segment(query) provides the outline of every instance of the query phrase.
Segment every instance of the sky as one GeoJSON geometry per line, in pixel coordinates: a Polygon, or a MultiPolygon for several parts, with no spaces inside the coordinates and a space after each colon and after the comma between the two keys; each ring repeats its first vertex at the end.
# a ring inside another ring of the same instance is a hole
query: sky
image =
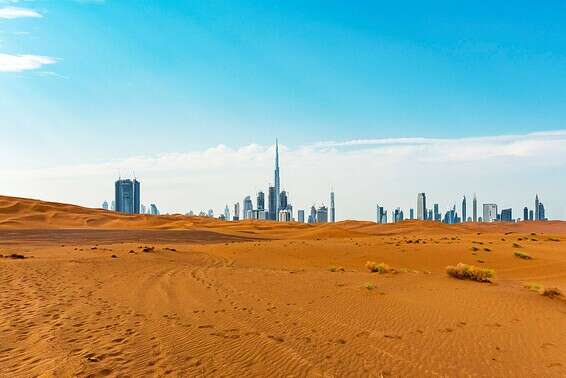
{"type": "Polygon", "coordinates": [[[0,193],[97,207],[113,197],[113,180],[135,174],[142,182],[142,203],[156,203],[163,212],[219,211],[273,183],[273,144],[276,137],[280,139],[282,187],[287,190],[296,209],[329,203],[329,188],[336,189],[337,219],[374,219],[376,203],[391,209],[415,207],[417,192],[426,191],[430,203],[439,203],[442,211],[477,192],[478,201],[513,208],[515,217],[522,217],[522,206],[532,206],[538,192],[551,219],[566,219],[565,187],[566,143],[566,3],[562,1],[396,1],[238,1],[0,0],[0,193]]]}

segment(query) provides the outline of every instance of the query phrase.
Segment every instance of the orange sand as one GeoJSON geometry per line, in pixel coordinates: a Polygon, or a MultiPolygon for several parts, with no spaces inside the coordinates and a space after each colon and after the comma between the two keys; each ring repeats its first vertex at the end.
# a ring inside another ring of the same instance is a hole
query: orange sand
{"type": "Polygon", "coordinates": [[[400,376],[566,376],[566,300],[562,297],[550,299],[524,287],[525,283],[536,283],[566,292],[566,222],[531,222],[516,224],[470,224],[450,226],[429,222],[406,222],[392,226],[350,221],[317,226],[263,222],[226,222],[205,218],[177,216],[131,216],[67,205],[0,196],[0,255],[21,254],[27,259],[0,258],[0,377],[52,376],[400,376]],[[446,276],[445,267],[460,262],[496,269],[496,279],[490,284],[461,281],[446,276]],[[364,267],[367,260],[386,263],[400,271],[396,274],[369,273],[364,267]],[[514,251],[528,252],[534,259],[524,260],[513,256],[514,251]],[[143,246],[155,248],[143,253],[143,246]],[[345,270],[331,272],[331,266],[345,270]]]}

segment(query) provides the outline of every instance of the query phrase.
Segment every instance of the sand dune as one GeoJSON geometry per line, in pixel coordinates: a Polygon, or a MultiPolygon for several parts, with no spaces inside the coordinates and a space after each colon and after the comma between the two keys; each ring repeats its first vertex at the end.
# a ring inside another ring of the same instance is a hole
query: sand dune
{"type": "Polygon", "coordinates": [[[75,206],[0,196],[0,278],[0,377],[50,376],[350,376],[566,376],[566,300],[562,297],[548,298],[524,286],[528,283],[566,291],[566,225],[562,222],[530,222],[518,224],[469,224],[449,226],[428,222],[405,222],[393,225],[349,221],[317,226],[263,222],[223,222],[207,218],[175,216],[130,216],[75,206]],[[445,267],[461,262],[494,269],[497,277],[489,284],[458,280],[446,276],[445,267]],[[386,263],[397,270],[396,274],[372,274],[364,267],[367,260],[386,263]],[[517,251],[530,255],[530,260],[514,256],[517,251]],[[23,255],[24,259],[8,257],[13,254],[23,255]]]}

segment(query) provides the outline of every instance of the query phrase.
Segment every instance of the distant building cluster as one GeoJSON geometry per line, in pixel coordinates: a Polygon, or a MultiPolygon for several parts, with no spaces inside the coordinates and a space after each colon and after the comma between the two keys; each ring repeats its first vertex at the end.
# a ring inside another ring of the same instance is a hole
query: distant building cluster
{"type": "MultiPolygon", "coordinates": [[[[448,224],[454,224],[468,222],[512,222],[521,221],[521,218],[513,219],[513,213],[511,208],[505,208],[498,212],[498,205],[494,203],[486,203],[482,204],[482,212],[480,216],[478,213],[478,204],[476,195],[474,194],[472,202],[472,215],[468,216],[467,200],[464,195],[461,204],[460,212],[459,214],[455,204],[442,215],[439,210],[439,204],[433,204],[432,208],[427,208],[427,201],[425,193],[418,193],[416,207],[417,211],[416,216],[416,220],[427,220],[441,222],[448,224]]],[[[536,195],[534,205],[534,210],[524,207],[522,221],[547,220],[544,205],[540,201],[538,195],[536,195]]],[[[387,210],[378,204],[376,210],[376,222],[381,224],[388,223],[388,219],[387,210]]],[[[391,211],[391,222],[393,223],[405,220],[404,213],[399,207],[391,211]]],[[[414,214],[414,210],[412,207],[409,211],[409,220],[415,219],[414,214]]]]}
{"type": "Polygon", "coordinates": [[[115,183],[115,198],[112,200],[110,208],[107,201],[102,202],[102,209],[119,212],[127,214],[138,214],[159,215],[160,213],[156,205],[152,203],[147,207],[141,203],[141,188],[140,181],[135,178],[133,179],[125,179],[119,178],[115,183]]]}

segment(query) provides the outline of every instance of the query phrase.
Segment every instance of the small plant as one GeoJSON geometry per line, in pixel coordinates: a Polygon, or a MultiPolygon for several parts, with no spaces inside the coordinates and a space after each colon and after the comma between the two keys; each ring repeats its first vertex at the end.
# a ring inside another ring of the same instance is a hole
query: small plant
{"type": "Polygon", "coordinates": [[[345,270],[345,268],[341,267],[331,266],[329,269],[330,272],[344,272],[345,270]]]}
{"type": "Polygon", "coordinates": [[[561,291],[557,288],[545,288],[541,291],[541,295],[551,298],[558,297],[562,295],[561,291]]]}
{"type": "Polygon", "coordinates": [[[527,289],[538,292],[540,293],[544,288],[541,284],[535,283],[527,283],[525,286],[527,289]]]}
{"type": "Polygon", "coordinates": [[[372,290],[376,288],[376,285],[370,282],[368,282],[364,284],[364,287],[368,290],[372,290]]]}
{"type": "Polygon", "coordinates": [[[521,245],[517,243],[513,243],[513,248],[522,248],[522,246],[521,245]]]}
{"type": "Polygon", "coordinates": [[[495,275],[495,271],[492,269],[480,268],[467,264],[459,263],[455,266],[449,266],[446,268],[447,274],[452,277],[464,280],[471,280],[481,282],[491,282],[491,280],[495,275]]]}
{"type": "Polygon", "coordinates": [[[369,260],[366,264],[366,268],[371,272],[384,273],[390,273],[395,271],[391,267],[384,263],[380,263],[378,264],[374,262],[370,261],[369,260]]]}
{"type": "Polygon", "coordinates": [[[489,252],[492,250],[489,248],[484,248],[484,251],[489,252]]]}
{"type": "Polygon", "coordinates": [[[518,251],[514,253],[514,256],[518,257],[522,259],[528,260],[532,259],[532,256],[527,253],[523,252],[520,252],[518,251]]]}

